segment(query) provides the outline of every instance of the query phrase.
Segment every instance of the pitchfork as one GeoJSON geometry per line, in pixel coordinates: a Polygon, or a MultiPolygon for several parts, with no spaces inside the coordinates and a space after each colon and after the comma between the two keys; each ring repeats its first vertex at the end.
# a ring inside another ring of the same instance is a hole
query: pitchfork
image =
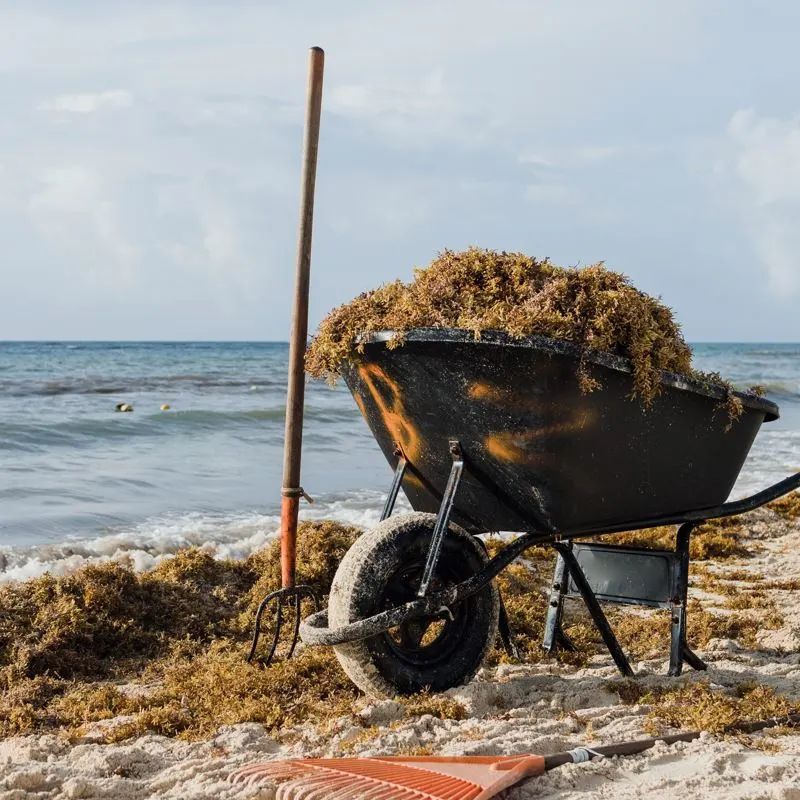
{"type": "Polygon", "coordinates": [[[304,357],[307,343],[309,286],[315,180],[321,112],[324,54],[320,47],[311,47],[309,61],[301,186],[300,218],[295,278],[295,291],[290,340],[288,383],[285,428],[280,537],[281,557],[281,588],[264,598],[257,611],[252,646],[246,661],[251,661],[258,645],[262,615],[271,603],[276,606],[273,640],[265,664],[269,664],[275,656],[284,620],[283,605],[292,605],[294,618],[292,638],[286,658],[290,658],[298,641],[302,598],[311,599],[319,612],[319,602],[310,585],[296,585],[296,540],[299,504],[301,497],[313,502],[300,485],[300,472],[304,399],[304,357]]]}

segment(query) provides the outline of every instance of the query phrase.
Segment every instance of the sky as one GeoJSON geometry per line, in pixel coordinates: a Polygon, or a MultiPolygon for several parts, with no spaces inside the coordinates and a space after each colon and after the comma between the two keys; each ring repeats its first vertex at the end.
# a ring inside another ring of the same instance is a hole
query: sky
{"type": "Polygon", "coordinates": [[[301,146],[308,48],[317,44],[326,54],[311,277],[311,329],[329,309],[388,280],[411,278],[413,267],[428,264],[439,251],[472,245],[525,252],[566,266],[604,262],[671,306],[689,341],[800,341],[800,61],[796,55],[800,6],[795,0],[672,0],[668,3],[636,0],[355,0],[287,2],[137,0],[0,0],[0,339],[286,340],[288,336],[298,220],[301,146]]]}

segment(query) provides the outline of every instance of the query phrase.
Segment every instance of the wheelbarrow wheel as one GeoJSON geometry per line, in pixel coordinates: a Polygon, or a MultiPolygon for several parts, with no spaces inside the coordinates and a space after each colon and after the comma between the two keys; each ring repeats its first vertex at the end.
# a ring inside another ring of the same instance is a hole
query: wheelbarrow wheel
{"type": "MultiPolygon", "coordinates": [[[[382,697],[411,694],[424,690],[438,692],[468,682],[480,667],[496,636],[499,611],[499,595],[492,581],[479,592],[438,615],[409,621],[398,627],[366,639],[334,646],[337,658],[350,679],[367,694],[382,697]]],[[[434,514],[411,513],[391,517],[361,536],[345,555],[334,577],[329,598],[329,625],[334,628],[365,618],[414,599],[421,579],[436,519],[434,514]]],[[[463,581],[475,574],[489,560],[482,543],[459,527],[451,524],[444,539],[440,558],[429,592],[463,581]]]]}

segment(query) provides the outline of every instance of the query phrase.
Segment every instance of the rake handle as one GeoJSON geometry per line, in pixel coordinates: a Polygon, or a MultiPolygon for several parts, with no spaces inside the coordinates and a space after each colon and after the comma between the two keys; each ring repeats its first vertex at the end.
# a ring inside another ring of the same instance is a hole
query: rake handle
{"type": "MultiPolygon", "coordinates": [[[[653,747],[658,743],[671,744],[678,742],[688,742],[699,738],[702,732],[697,731],[655,738],[624,742],[608,745],[588,748],[576,748],[586,752],[589,761],[597,757],[621,756],[637,754],[653,747]]],[[[800,713],[751,722],[745,722],[729,726],[725,729],[726,733],[738,732],[751,733],[771,727],[800,724],[800,713]]],[[[545,756],[545,771],[570,763],[575,763],[574,751],[568,751],[545,756]]]]}

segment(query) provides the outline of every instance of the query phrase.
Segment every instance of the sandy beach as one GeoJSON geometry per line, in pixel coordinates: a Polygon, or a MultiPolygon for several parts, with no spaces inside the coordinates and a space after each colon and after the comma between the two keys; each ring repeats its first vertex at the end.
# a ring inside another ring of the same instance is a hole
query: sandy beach
{"type": "MultiPolygon", "coordinates": [[[[225,726],[203,741],[187,742],[150,733],[108,745],[104,742],[109,732],[132,721],[128,715],[92,723],[78,736],[68,737],[54,733],[13,737],[0,741],[0,799],[29,800],[36,798],[132,798],[166,797],[199,798],[272,797],[274,787],[242,787],[229,784],[226,778],[240,767],[263,760],[309,756],[373,755],[403,753],[470,754],[552,753],[573,748],[647,737],[653,733],[651,707],[646,702],[624,702],[618,675],[607,654],[598,654],[582,669],[548,660],[535,664],[503,664],[482,670],[474,682],[446,693],[464,709],[463,719],[441,719],[431,713],[409,717],[408,708],[392,700],[357,699],[352,712],[320,725],[299,724],[268,734],[263,724],[251,722],[225,726]]],[[[507,798],[550,797],[564,800],[643,797],[800,799],[800,732],[779,731],[726,738],[705,733],[695,742],[656,747],[644,755],[566,766],[509,791],[507,798]]],[[[800,704],[800,619],[797,615],[796,589],[774,589],[769,592],[784,620],[780,627],[758,631],[756,647],[748,648],[731,639],[712,639],[698,652],[710,667],[706,673],[687,670],[680,679],[666,679],[667,654],[634,663],[640,692],[708,682],[712,690],[736,692],[738,686],[766,686],[800,704]]],[[[723,568],[790,583],[800,578],[800,522],[781,518],[768,508],[743,517],[750,557],[726,562],[723,568]]],[[[721,597],[693,586],[690,594],[705,608],[722,609],[721,597]]],[[[705,562],[704,571],[722,569],[719,563],[705,562]]],[[[131,685],[126,691],[148,691],[131,685]]]]}

